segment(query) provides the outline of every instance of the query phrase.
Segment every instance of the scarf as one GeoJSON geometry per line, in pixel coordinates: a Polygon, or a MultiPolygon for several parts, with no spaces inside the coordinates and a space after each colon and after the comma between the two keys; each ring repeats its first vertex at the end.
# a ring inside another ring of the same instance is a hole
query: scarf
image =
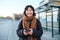
{"type": "MultiPolygon", "coordinates": [[[[30,29],[28,28],[36,29],[36,17],[34,16],[28,17],[24,15],[23,18],[23,23],[22,21],[23,26],[23,29],[30,29]],[[28,21],[31,20],[32,18],[31,24],[31,26],[28,21]],[[29,25],[30,25],[30,26],[29,27],[29,25]]],[[[36,38],[32,36],[29,36],[28,40],[36,40],[36,38]]]]}

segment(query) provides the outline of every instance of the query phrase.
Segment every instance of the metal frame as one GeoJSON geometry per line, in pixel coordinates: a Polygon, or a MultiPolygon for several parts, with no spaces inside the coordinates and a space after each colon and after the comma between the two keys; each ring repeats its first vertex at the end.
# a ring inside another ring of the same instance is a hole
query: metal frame
{"type": "MultiPolygon", "coordinates": [[[[39,12],[41,13],[42,12],[46,12],[46,13],[50,10],[51,10],[52,16],[51,14],[51,18],[52,30],[52,37],[54,37],[53,34],[54,36],[53,27],[53,7],[58,8],[59,8],[58,14],[59,12],[60,14],[60,7],[58,5],[57,7],[52,5],[50,5],[48,4],[50,3],[47,3],[37,8],[37,10],[40,9],[40,10],[44,9],[45,10],[39,12]],[[50,8],[52,9],[48,9],[47,10],[41,7],[46,6],[47,9],[47,5],[48,6],[52,7],[50,8]]],[[[48,29],[47,22],[47,14],[46,17],[46,31],[48,29]]],[[[59,26],[59,35],[60,33],[60,25],[59,26]]],[[[42,1],[41,3],[43,3],[42,1]]],[[[60,17],[59,15],[58,17],[60,17]]],[[[59,23],[60,24],[60,20],[59,23]]]]}

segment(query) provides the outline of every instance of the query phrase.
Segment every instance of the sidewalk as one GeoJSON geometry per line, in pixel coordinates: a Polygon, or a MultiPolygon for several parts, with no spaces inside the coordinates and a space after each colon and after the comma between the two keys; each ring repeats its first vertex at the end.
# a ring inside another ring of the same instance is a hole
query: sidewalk
{"type": "Polygon", "coordinates": [[[58,35],[54,35],[54,37],[52,37],[52,33],[49,31],[44,30],[43,33],[43,34],[41,38],[43,40],[60,40],[60,35],[56,34],[58,35]]]}
{"type": "MultiPolygon", "coordinates": [[[[0,33],[1,31],[0,36],[0,40],[18,40],[19,38],[16,33],[16,31],[18,27],[19,21],[14,21],[16,22],[13,21],[10,21],[6,22],[0,23],[0,33]],[[7,29],[6,30],[6,28],[7,28],[7,29]],[[4,37],[4,38],[3,39],[3,37],[4,37]]],[[[53,39],[52,37],[52,33],[49,31],[43,30],[43,34],[41,38],[43,40],[60,40],[60,35],[56,34],[58,35],[54,35],[53,39]]]]}

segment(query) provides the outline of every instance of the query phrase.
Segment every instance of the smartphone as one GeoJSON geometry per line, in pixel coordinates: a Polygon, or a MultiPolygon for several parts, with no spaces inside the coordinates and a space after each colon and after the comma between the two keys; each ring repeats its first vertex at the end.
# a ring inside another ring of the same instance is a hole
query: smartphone
{"type": "Polygon", "coordinates": [[[26,32],[30,32],[31,30],[26,29],[25,33],[26,32]]]}

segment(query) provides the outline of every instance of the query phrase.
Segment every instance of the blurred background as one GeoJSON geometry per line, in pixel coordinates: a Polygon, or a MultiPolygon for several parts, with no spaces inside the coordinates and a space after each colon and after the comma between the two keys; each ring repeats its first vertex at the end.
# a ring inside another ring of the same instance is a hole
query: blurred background
{"type": "Polygon", "coordinates": [[[35,9],[36,14],[36,18],[40,20],[43,28],[43,34],[41,38],[43,40],[60,40],[59,36],[60,38],[60,0],[0,0],[0,40],[18,40],[19,39],[16,33],[16,31],[18,27],[18,25],[20,21],[23,16],[23,12],[25,7],[28,5],[32,5],[35,9]]]}

